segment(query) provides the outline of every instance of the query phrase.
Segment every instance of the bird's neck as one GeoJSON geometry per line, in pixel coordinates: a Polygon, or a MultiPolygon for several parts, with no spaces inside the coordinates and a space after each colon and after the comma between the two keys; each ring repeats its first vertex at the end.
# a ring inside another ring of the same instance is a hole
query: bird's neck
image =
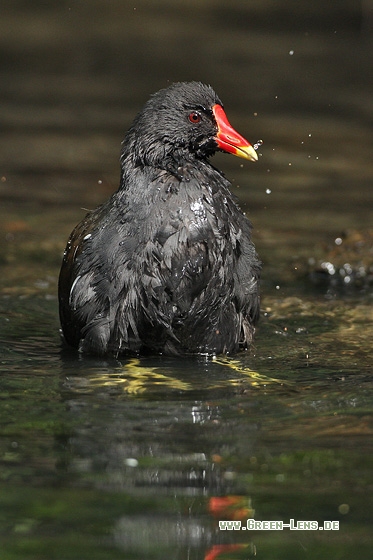
{"type": "Polygon", "coordinates": [[[164,173],[174,177],[181,181],[183,177],[183,172],[181,171],[187,167],[199,168],[200,166],[205,167],[212,167],[209,161],[204,158],[200,158],[196,155],[192,154],[183,147],[175,148],[169,154],[165,148],[159,156],[159,148],[154,154],[151,150],[146,152],[139,150],[123,150],[121,158],[121,179],[120,190],[129,188],[134,177],[144,174],[148,181],[164,173]]]}

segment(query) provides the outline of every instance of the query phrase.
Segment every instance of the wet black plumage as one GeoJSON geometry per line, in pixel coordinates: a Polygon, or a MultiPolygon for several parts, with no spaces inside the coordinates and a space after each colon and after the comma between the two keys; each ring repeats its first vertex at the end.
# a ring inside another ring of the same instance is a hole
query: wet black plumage
{"type": "Polygon", "coordinates": [[[211,87],[196,82],[175,84],[154,94],[136,118],[122,145],[120,187],[106,203],[88,214],[72,233],[65,250],[59,281],[60,318],[65,341],[82,351],[101,355],[146,352],[171,354],[232,353],[250,344],[259,312],[258,282],[260,266],[251,238],[251,224],[238,207],[229,189],[230,184],[220,171],[211,165],[207,158],[220,149],[254,160],[256,155],[250,144],[231,128],[222,109],[222,103],[211,87]]]}

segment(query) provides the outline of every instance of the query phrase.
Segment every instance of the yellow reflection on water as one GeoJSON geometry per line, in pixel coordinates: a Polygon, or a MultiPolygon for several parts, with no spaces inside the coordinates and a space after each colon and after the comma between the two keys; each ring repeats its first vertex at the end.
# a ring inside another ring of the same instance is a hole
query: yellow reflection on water
{"type": "MultiPolygon", "coordinates": [[[[120,368],[113,371],[104,371],[90,376],[89,383],[92,388],[105,387],[121,387],[125,393],[135,395],[143,394],[158,388],[162,388],[181,391],[191,391],[197,388],[194,377],[190,382],[178,378],[168,364],[167,369],[171,372],[167,372],[160,366],[151,366],[138,358],[133,358],[120,368]]],[[[214,357],[208,364],[208,368],[203,379],[203,388],[214,389],[228,387],[242,386],[243,382],[247,381],[251,387],[267,386],[277,384],[283,385],[288,383],[282,380],[264,375],[245,366],[240,360],[227,357],[214,357]],[[217,378],[214,374],[214,366],[222,366],[230,372],[234,372],[234,377],[217,378]]]]}

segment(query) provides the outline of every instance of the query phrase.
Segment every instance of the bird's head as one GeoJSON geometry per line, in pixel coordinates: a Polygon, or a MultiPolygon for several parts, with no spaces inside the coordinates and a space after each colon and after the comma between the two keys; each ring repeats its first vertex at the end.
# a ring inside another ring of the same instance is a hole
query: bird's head
{"type": "Polygon", "coordinates": [[[171,161],[178,163],[190,161],[195,158],[204,159],[212,155],[218,150],[227,152],[255,162],[259,157],[250,143],[237,132],[229,123],[221,101],[211,87],[198,82],[183,82],[173,84],[166,89],[160,90],[151,97],[136,118],[123,143],[122,156],[122,166],[130,157],[136,165],[149,165],[164,167],[171,161]]]}

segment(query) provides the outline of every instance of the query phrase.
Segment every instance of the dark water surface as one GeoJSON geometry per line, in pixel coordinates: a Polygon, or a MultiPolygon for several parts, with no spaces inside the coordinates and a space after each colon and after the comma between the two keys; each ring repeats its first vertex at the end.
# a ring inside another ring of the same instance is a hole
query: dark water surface
{"type": "Polygon", "coordinates": [[[0,20],[0,219],[0,433],[0,560],[173,559],[208,560],[228,558],[319,559],[372,558],[373,439],[372,324],[373,247],[368,241],[354,263],[342,253],[340,282],[329,281],[328,246],[344,245],[343,231],[358,230],[363,239],[371,225],[373,196],[372,121],[372,2],[241,1],[77,1],[52,3],[4,0],[0,20]],[[60,345],[56,285],[63,249],[70,231],[84,213],[106,199],[118,184],[120,143],[127,127],[150,93],[174,81],[191,79],[211,83],[221,96],[232,124],[253,142],[264,139],[257,165],[219,154],[214,161],[233,180],[233,188],[254,224],[255,243],[263,260],[262,315],[254,348],[231,359],[172,359],[161,357],[112,361],[78,358],[60,345]],[[237,530],[219,530],[220,520],[250,520],[310,521],[339,521],[339,530],[237,530]],[[324,261],[324,269],[310,280],[309,270],[324,261]],[[353,266],[361,273],[357,285],[349,268],[353,266]]]}

